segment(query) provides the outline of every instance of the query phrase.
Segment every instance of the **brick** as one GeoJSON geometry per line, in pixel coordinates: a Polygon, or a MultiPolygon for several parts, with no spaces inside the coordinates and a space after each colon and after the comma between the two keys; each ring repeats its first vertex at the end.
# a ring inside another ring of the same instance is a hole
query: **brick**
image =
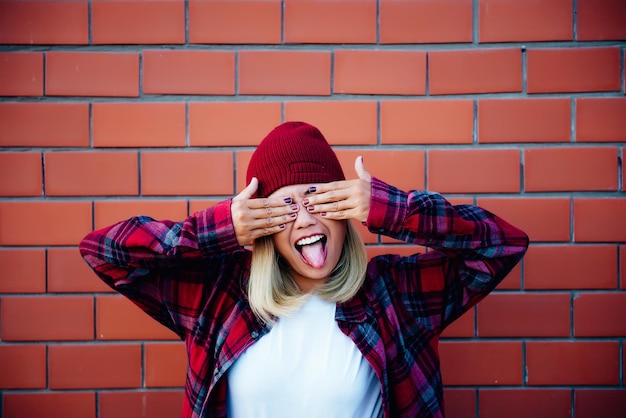
{"type": "Polygon", "coordinates": [[[626,199],[620,198],[578,198],[574,200],[574,237],[576,242],[595,242],[599,241],[612,242],[622,242],[626,241],[626,219],[623,214],[626,213],[626,199]]]}
{"type": "Polygon", "coordinates": [[[320,2],[316,0],[286,0],[284,8],[284,39],[286,43],[326,43],[345,44],[356,43],[363,44],[376,42],[377,22],[377,1],[373,0],[320,2]]]}
{"type": "Polygon", "coordinates": [[[46,258],[45,251],[40,249],[0,249],[0,293],[45,293],[46,289],[46,258]]]}
{"type": "Polygon", "coordinates": [[[145,345],[145,368],[144,368],[146,387],[180,387],[184,386],[188,362],[186,349],[184,344],[180,343],[150,343],[145,345]]]}
{"type": "Polygon", "coordinates": [[[140,1],[127,1],[93,0],[91,7],[92,39],[94,44],[183,44],[185,40],[185,0],[176,0],[160,1],[156,0],[140,1]]]}
{"type": "Polygon", "coordinates": [[[196,200],[194,199],[189,201],[188,216],[193,215],[197,212],[213,206],[220,202],[222,200],[217,199],[205,200],[207,199],[196,200]]]}
{"type": "Polygon", "coordinates": [[[265,135],[282,122],[281,102],[203,102],[203,103],[189,103],[189,140],[190,146],[254,146],[258,145],[265,135]]]}
{"type": "Polygon", "coordinates": [[[571,0],[526,0],[511,2],[499,0],[481,0],[479,6],[479,39],[480,43],[493,42],[517,42],[573,40],[573,9],[571,0]]]}
{"type": "Polygon", "coordinates": [[[109,287],[95,275],[80,255],[77,247],[70,248],[48,248],[47,278],[48,292],[53,293],[81,293],[104,292],[113,292],[109,287]]]}
{"type": "Polygon", "coordinates": [[[97,96],[120,97],[137,97],[139,93],[139,56],[135,53],[85,52],[46,52],[46,95],[57,96],[97,96]]]}
{"type": "Polygon", "coordinates": [[[184,394],[182,390],[177,391],[171,390],[160,390],[156,391],[131,391],[127,392],[121,391],[103,391],[99,392],[100,418],[134,418],[138,417],[167,418],[178,416],[183,408],[184,394]]]}
{"type": "Polygon", "coordinates": [[[497,285],[496,290],[521,290],[521,267],[522,263],[518,263],[501,282],[497,285]]]}
{"type": "Polygon", "coordinates": [[[0,44],[24,44],[28,45],[45,44],[88,44],[88,1],[42,1],[6,1],[0,2],[0,44]]]}
{"type": "Polygon", "coordinates": [[[233,95],[235,91],[235,53],[227,51],[170,50],[144,50],[143,55],[143,93],[148,94],[186,94],[209,95],[233,95]]]}
{"type": "Polygon", "coordinates": [[[15,103],[5,102],[0,104],[0,146],[36,147],[40,146],[47,147],[84,147],[89,145],[89,105],[85,103],[15,103]]]}
{"type": "Polygon", "coordinates": [[[561,98],[540,99],[482,99],[478,101],[478,143],[504,143],[527,142],[537,143],[554,142],[569,142],[571,134],[571,105],[569,99],[561,98]]]}
{"type": "Polygon", "coordinates": [[[239,94],[254,95],[303,95],[322,96],[330,94],[331,78],[331,53],[319,51],[240,51],[239,56],[239,94]]]}
{"type": "Polygon", "coordinates": [[[524,284],[526,290],[553,289],[557,290],[564,289],[617,289],[617,252],[615,246],[603,245],[561,245],[539,246],[531,245],[526,254],[524,260],[525,279],[524,284]]]}
{"type": "MultiPolygon", "coordinates": [[[[620,246],[619,251],[620,269],[619,278],[620,288],[622,289],[626,289],[626,246],[620,246]]],[[[626,364],[625,362],[625,366],[626,368],[626,364]]]]}
{"type": "Polygon", "coordinates": [[[149,216],[157,220],[168,220],[181,221],[187,217],[187,202],[182,200],[142,200],[127,201],[129,200],[110,200],[96,201],[94,207],[94,221],[95,223],[94,228],[99,229],[130,218],[138,215],[149,216]]]}
{"type": "Polygon", "coordinates": [[[422,51],[362,50],[336,50],[334,60],[334,78],[333,93],[338,94],[381,94],[404,95],[424,95],[426,91],[426,53],[422,51]]]}
{"type": "Polygon", "coordinates": [[[444,388],[443,393],[443,397],[445,408],[446,417],[451,418],[476,418],[476,389],[460,389],[444,388]]]}
{"type": "Polygon", "coordinates": [[[626,20],[626,4],[620,0],[578,0],[576,4],[577,36],[577,40],[584,41],[621,40],[626,39],[626,27],[624,23],[626,20]]]}
{"type": "Polygon", "coordinates": [[[620,337],[626,335],[626,322],[618,318],[626,318],[626,294],[620,293],[581,293],[574,296],[574,335],[577,337],[610,337],[615,336],[620,337]]]}
{"type": "Polygon", "coordinates": [[[472,308],[457,319],[453,322],[445,329],[441,335],[441,338],[470,338],[475,336],[475,310],[476,309],[472,308]]]}
{"type": "Polygon", "coordinates": [[[626,390],[622,388],[616,388],[612,389],[576,389],[574,393],[574,413],[577,418],[592,418],[596,417],[611,418],[622,418],[626,412],[626,390]]]}
{"type": "Polygon", "coordinates": [[[570,200],[565,198],[478,198],[478,205],[502,217],[528,234],[531,242],[544,241],[570,241],[570,200]]]}
{"type": "Polygon", "coordinates": [[[119,295],[107,295],[96,297],[96,335],[98,340],[156,340],[179,339],[175,334],[152,318],[135,305],[129,300],[119,295]]]}
{"type": "Polygon", "coordinates": [[[381,101],[381,144],[471,144],[473,140],[474,120],[473,100],[431,100],[409,101],[403,100],[399,101],[381,101]]]}
{"type": "Polygon", "coordinates": [[[479,414],[481,418],[498,418],[502,417],[513,418],[524,418],[528,417],[539,418],[571,418],[571,391],[562,389],[479,389],[479,414]]]}
{"type": "Polygon", "coordinates": [[[4,414],[5,418],[57,418],[60,410],[65,418],[96,418],[96,397],[94,392],[65,392],[19,393],[6,393],[4,396],[4,414]]]}
{"type": "Polygon", "coordinates": [[[1,306],[2,318],[2,341],[60,341],[93,339],[93,298],[89,297],[59,296],[34,297],[3,297],[1,306]]]}
{"type": "Polygon", "coordinates": [[[0,196],[41,196],[43,191],[42,160],[41,154],[37,152],[2,152],[0,155],[0,196]]]}
{"type": "MultiPolygon", "coordinates": [[[[381,151],[373,150],[341,149],[335,151],[345,174],[347,178],[357,178],[353,167],[356,157],[360,155],[363,157],[365,166],[372,176],[378,177],[403,190],[424,189],[424,152],[409,150],[389,150],[381,151]]],[[[236,156],[237,173],[236,177],[238,193],[245,187],[246,172],[252,151],[237,151],[236,156]]]]}
{"type": "Polygon", "coordinates": [[[0,203],[0,245],[76,245],[91,229],[91,203],[86,201],[73,202],[67,201],[48,201],[44,202],[32,201],[7,201],[0,203]]]}
{"type": "Polygon", "coordinates": [[[45,152],[45,188],[47,196],[74,196],[95,195],[99,196],[122,195],[138,195],[138,157],[136,152],[75,152],[45,152]]]}
{"type": "Polygon", "coordinates": [[[46,349],[45,345],[0,345],[0,389],[25,389],[46,388],[46,349]]]}
{"type": "Polygon", "coordinates": [[[591,147],[587,148],[573,147],[559,147],[557,148],[532,148],[524,150],[524,189],[528,192],[573,191],[617,191],[618,183],[618,149],[614,147],[591,147]]]}
{"type": "Polygon", "coordinates": [[[43,54],[32,52],[0,52],[0,96],[39,96],[43,95],[43,54]]]}
{"type": "Polygon", "coordinates": [[[439,349],[441,360],[442,381],[444,385],[483,385],[487,386],[496,385],[520,385],[522,381],[522,348],[519,342],[451,342],[440,342],[439,349]]]}
{"type": "Polygon", "coordinates": [[[497,293],[490,295],[478,305],[478,325],[477,329],[479,337],[570,337],[570,296],[566,293],[534,294],[512,293],[497,293]]]}
{"type": "Polygon", "coordinates": [[[141,386],[141,346],[137,344],[127,344],[83,345],[50,345],[48,351],[49,389],[58,389],[121,388],[135,388],[141,386]]]}
{"type": "Polygon", "coordinates": [[[623,115],[626,114],[626,98],[580,98],[576,100],[576,142],[622,142],[626,141],[626,126],[623,122],[623,115]]]}
{"type": "Polygon", "coordinates": [[[472,42],[472,0],[456,0],[444,2],[433,0],[410,2],[403,0],[381,0],[380,5],[380,42],[384,44],[445,43],[472,42]]]}
{"type": "Polygon", "coordinates": [[[161,195],[231,195],[234,189],[232,177],[233,167],[233,158],[231,152],[199,152],[145,152],[141,154],[141,194],[146,196],[161,195]]]}
{"type": "Polygon", "coordinates": [[[594,342],[542,342],[528,341],[526,345],[527,384],[532,386],[543,385],[615,385],[619,384],[619,343],[610,341],[594,342]]]}
{"type": "Polygon", "coordinates": [[[373,101],[310,101],[294,102],[290,101],[285,103],[285,120],[305,121],[317,127],[331,145],[375,145],[377,141],[377,103],[373,101]],[[346,115],[338,119],[337,115],[346,115]]]}
{"type": "Polygon", "coordinates": [[[185,146],[186,129],[185,124],[186,112],[184,103],[93,103],[93,147],[176,147],[185,146]]]}
{"type": "Polygon", "coordinates": [[[191,0],[188,5],[189,11],[189,42],[194,43],[217,44],[276,44],[281,43],[282,9],[282,0],[253,1],[247,0],[219,0],[215,1],[201,0],[191,0]]]}
{"type": "Polygon", "coordinates": [[[516,48],[509,48],[505,49],[459,50],[433,51],[429,52],[428,62],[429,80],[429,90],[431,95],[477,93],[518,92],[522,91],[522,59],[521,50],[516,48]]]}
{"type": "Polygon", "coordinates": [[[356,178],[357,176],[354,170],[354,163],[357,156],[361,155],[364,160],[364,165],[371,175],[383,179],[390,184],[402,190],[408,191],[424,189],[424,152],[412,150],[387,150],[383,151],[369,150],[352,150],[345,149],[337,151],[337,155],[344,172],[347,178],[356,178]]]}
{"type": "Polygon", "coordinates": [[[527,93],[591,92],[602,91],[617,91],[621,90],[620,59],[620,48],[608,47],[595,47],[593,48],[530,49],[527,53],[527,93]]]}
{"type": "Polygon", "coordinates": [[[511,149],[502,149],[478,150],[474,149],[454,150],[438,150],[434,149],[428,151],[428,189],[444,193],[456,193],[479,192],[493,193],[502,192],[519,192],[520,188],[519,151],[511,149]]]}

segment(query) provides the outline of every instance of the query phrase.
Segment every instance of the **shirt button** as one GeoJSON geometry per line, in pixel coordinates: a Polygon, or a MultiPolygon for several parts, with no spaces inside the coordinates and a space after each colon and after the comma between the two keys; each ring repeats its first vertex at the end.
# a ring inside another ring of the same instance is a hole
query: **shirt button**
{"type": "Polygon", "coordinates": [[[259,335],[259,333],[255,331],[254,330],[251,334],[251,336],[253,339],[257,339],[259,335]]]}

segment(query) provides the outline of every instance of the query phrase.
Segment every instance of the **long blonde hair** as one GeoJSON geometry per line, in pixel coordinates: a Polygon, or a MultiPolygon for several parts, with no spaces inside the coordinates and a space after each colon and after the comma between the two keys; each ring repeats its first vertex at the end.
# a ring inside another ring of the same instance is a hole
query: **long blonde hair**
{"type": "MultiPolygon", "coordinates": [[[[276,251],[271,236],[266,236],[258,239],[254,242],[250,276],[248,286],[248,295],[250,306],[259,319],[266,323],[273,324],[278,317],[287,316],[298,308],[310,295],[301,292],[289,273],[289,267],[276,251]]],[[[367,266],[367,258],[363,242],[358,232],[349,220],[346,223],[346,236],[339,261],[330,276],[328,281],[316,289],[316,294],[328,301],[335,302],[346,302],[355,295],[363,283],[367,266]]]]}

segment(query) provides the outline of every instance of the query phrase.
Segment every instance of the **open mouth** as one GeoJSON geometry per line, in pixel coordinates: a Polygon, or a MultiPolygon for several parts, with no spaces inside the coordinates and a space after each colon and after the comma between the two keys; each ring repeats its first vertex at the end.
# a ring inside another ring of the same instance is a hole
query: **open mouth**
{"type": "Polygon", "coordinates": [[[327,237],[322,234],[318,234],[307,237],[301,239],[296,242],[295,246],[307,265],[316,268],[321,268],[324,264],[326,257],[326,249],[327,237]]]}

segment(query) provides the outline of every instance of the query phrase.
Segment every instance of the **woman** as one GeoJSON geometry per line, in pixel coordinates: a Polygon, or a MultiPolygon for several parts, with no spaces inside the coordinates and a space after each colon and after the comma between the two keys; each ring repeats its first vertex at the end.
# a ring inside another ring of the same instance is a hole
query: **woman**
{"type": "Polygon", "coordinates": [[[354,164],[358,178],[347,181],[332,149],[317,128],[302,122],[286,122],[269,133],[252,156],[247,173],[247,186],[240,194],[177,223],[137,217],[89,234],[80,245],[82,255],[100,278],[180,336],[185,343],[189,360],[182,417],[443,417],[442,387],[437,346],[441,331],[490,292],[521,259],[529,243],[526,234],[494,215],[473,205],[452,206],[438,194],[419,190],[407,193],[370,176],[359,157],[354,164]],[[428,253],[409,256],[385,255],[366,261],[364,245],[349,220],[361,221],[373,232],[432,248],[428,253]]]}

